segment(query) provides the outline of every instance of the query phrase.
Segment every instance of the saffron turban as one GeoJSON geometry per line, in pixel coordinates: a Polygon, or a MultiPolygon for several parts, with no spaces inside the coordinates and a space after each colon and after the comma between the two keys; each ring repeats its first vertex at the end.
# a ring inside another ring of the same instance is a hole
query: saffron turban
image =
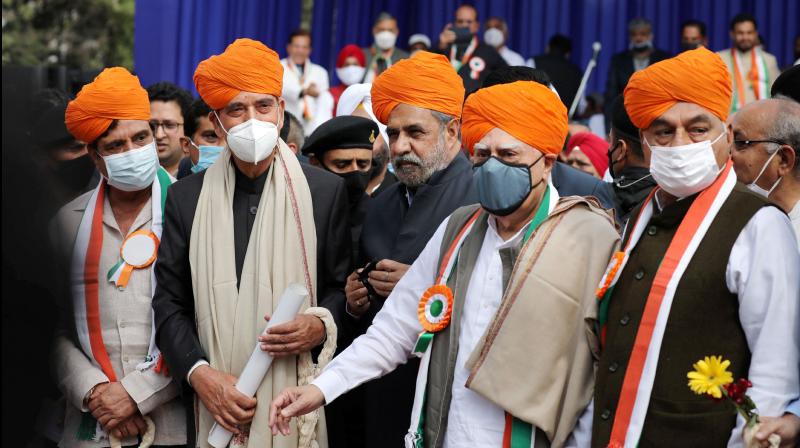
{"type": "Polygon", "coordinates": [[[106,132],[114,120],[142,120],[146,121],[150,119],[150,104],[147,92],[142,87],[138,78],[122,67],[105,68],[91,83],[84,85],[74,100],[70,101],[65,112],[65,123],[68,131],[78,140],[88,143],[93,142],[106,132]]]}
{"type": "Polygon", "coordinates": [[[243,91],[267,94],[277,97],[281,96],[282,91],[283,69],[277,53],[260,42],[251,39],[243,38],[237,40],[228,46],[222,54],[212,56],[199,64],[193,78],[197,90],[202,99],[214,110],[222,109],[237,95],[243,91]]]}
{"type": "Polygon", "coordinates": [[[719,56],[703,47],[693,50],[684,52],[677,56],[657,63],[635,73],[630,79],[624,91],[624,104],[632,122],[638,129],[646,129],[657,118],[678,102],[694,103],[707,109],[724,122],[727,118],[732,98],[732,88],[731,79],[726,65],[719,56]]]}
{"type": "Polygon", "coordinates": [[[465,147],[472,153],[474,147],[492,128],[499,128],[521,141],[544,153],[557,154],[561,151],[568,131],[567,110],[556,94],[547,87],[535,81],[518,81],[513,83],[499,84],[480,89],[468,97],[464,107],[462,126],[462,140],[465,147]]]}
{"type": "Polygon", "coordinates": [[[445,56],[419,50],[412,58],[404,59],[393,65],[374,80],[371,91],[373,111],[380,122],[386,124],[391,113],[397,105],[402,103],[443,113],[460,119],[464,100],[465,90],[462,80],[445,56]]]}
{"type": "Polygon", "coordinates": [[[599,175],[602,177],[608,168],[608,153],[609,145],[607,141],[590,132],[579,132],[572,136],[567,144],[566,155],[569,155],[573,150],[578,149],[585,154],[599,175]]]}

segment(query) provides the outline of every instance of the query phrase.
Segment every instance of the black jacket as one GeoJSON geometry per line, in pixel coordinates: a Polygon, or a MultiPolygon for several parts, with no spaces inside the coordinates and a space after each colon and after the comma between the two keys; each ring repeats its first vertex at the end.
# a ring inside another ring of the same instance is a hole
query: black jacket
{"type": "MultiPolygon", "coordinates": [[[[193,391],[185,380],[189,370],[197,361],[206,357],[197,335],[189,258],[189,242],[195,212],[205,173],[201,172],[187,177],[171,186],[168,192],[164,214],[164,227],[155,270],[157,281],[153,304],[157,343],[163,354],[173,377],[182,383],[183,397],[187,412],[188,446],[194,446],[195,432],[194,426],[193,391]]],[[[347,225],[347,202],[344,182],[338,176],[308,165],[301,164],[311,191],[317,239],[317,290],[318,304],[329,309],[338,325],[343,315],[345,297],[343,291],[346,278],[352,268],[350,249],[350,231],[347,225]]]]}
{"type": "MultiPolygon", "coordinates": [[[[610,120],[610,108],[615,98],[622,93],[634,71],[633,52],[630,50],[615,54],[612,58],[609,67],[605,95],[604,106],[606,118],[606,126],[608,129],[608,124],[610,120]]],[[[649,65],[671,57],[672,55],[662,50],[654,49],[649,58],[649,65]]]]}
{"type": "Polygon", "coordinates": [[[535,68],[545,71],[549,77],[559,96],[562,101],[569,110],[579,87],[583,74],[580,68],[561,55],[556,55],[544,54],[533,58],[535,68]]]}

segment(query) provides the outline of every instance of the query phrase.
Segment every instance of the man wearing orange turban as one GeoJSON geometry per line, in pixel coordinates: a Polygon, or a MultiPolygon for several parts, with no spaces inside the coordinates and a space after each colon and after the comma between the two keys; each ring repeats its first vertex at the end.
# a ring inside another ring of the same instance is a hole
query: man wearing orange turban
{"type": "MultiPolygon", "coordinates": [[[[444,56],[422,51],[412,57],[395,63],[374,80],[371,89],[372,109],[378,120],[387,126],[392,166],[399,181],[377,196],[366,213],[360,239],[358,269],[349,276],[345,290],[347,298],[347,312],[353,317],[350,331],[355,335],[364,333],[412,263],[416,260],[442,221],[458,207],[477,202],[473,185],[472,166],[461,148],[460,130],[464,88],[462,80],[444,56]]],[[[365,423],[365,446],[395,446],[407,432],[413,398],[406,391],[413,390],[419,363],[411,362],[396,369],[387,367],[389,374],[366,385],[364,389],[367,419],[365,423]]],[[[360,371],[351,377],[358,369],[354,363],[345,361],[334,364],[349,378],[358,378],[367,371],[360,371]]],[[[322,394],[314,395],[315,399],[326,398],[329,403],[346,389],[323,387],[322,394]]],[[[396,352],[405,361],[407,353],[396,352]]],[[[348,390],[357,384],[349,383],[348,390]]]]}
{"type": "Polygon", "coordinates": [[[187,387],[185,404],[198,426],[189,429],[189,446],[225,446],[233,433],[232,447],[287,447],[308,446],[314,439],[323,448],[327,446],[323,414],[306,416],[301,424],[302,434],[295,433],[289,438],[273,438],[264,424],[250,424],[251,420],[264,422],[273,391],[285,386],[311,381],[314,369],[309,350],[324,345],[318,360],[321,364],[331,357],[337,337],[330,311],[315,305],[338,298],[339,308],[344,308],[342,293],[328,293],[328,288],[338,275],[338,288],[343,285],[349,263],[344,185],[340,181],[307,170],[279,137],[285,102],[280,96],[283,70],[276,53],[261,43],[250,39],[238,39],[219,55],[212,56],[199,64],[193,77],[198,93],[213,110],[209,116],[218,135],[226,137],[226,147],[216,162],[205,171],[189,177],[170,190],[166,200],[164,237],[156,270],[159,286],[153,302],[158,337],[171,372],[187,387]],[[275,359],[253,397],[243,394],[234,387],[257,343],[275,359]],[[259,337],[267,319],[275,310],[282,294],[293,284],[305,292],[301,313],[289,322],[273,327],[268,335],[259,337]],[[324,269],[317,270],[319,237],[324,269]],[[327,269],[328,258],[341,268],[327,269]]]}
{"type": "Polygon", "coordinates": [[[744,421],[731,413],[711,410],[708,397],[694,394],[687,386],[687,374],[692,365],[710,355],[723,355],[734,378],[748,377],[754,387],[748,391],[761,415],[782,415],[788,402],[800,396],[800,301],[800,254],[796,249],[788,216],[739,185],[729,157],[733,139],[738,148],[769,143],[734,135],[725,124],[732,96],[731,79],[721,57],[702,47],[655,64],[634,74],[624,92],[624,103],[631,120],[651,152],[650,172],[658,185],[628,221],[622,251],[614,257],[600,289],[600,322],[605,340],[595,388],[592,446],[660,446],[666,442],[675,446],[740,446],[744,421]]]}
{"type": "Polygon", "coordinates": [[[62,319],[54,344],[53,361],[60,374],[59,385],[67,400],[64,428],[59,445],[66,447],[97,448],[114,444],[133,445],[140,439],[163,446],[184,446],[186,442],[185,414],[178,396],[179,390],[168,375],[153,337],[153,318],[151,302],[155,285],[153,270],[158,242],[162,235],[163,195],[174,180],[159,165],[154,135],[149,125],[150,107],[148,96],[137,78],[121,67],[107,68],[79,92],[76,98],[67,105],[64,118],[67,129],[76,139],[88,142],[88,152],[102,178],[96,187],[64,206],[56,216],[53,228],[60,259],[69,263],[71,305],[66,319],[62,319]]]}
{"type": "MultiPolygon", "coordinates": [[[[305,413],[362,383],[391,371],[413,354],[425,356],[418,377],[410,424],[406,414],[406,446],[504,446],[504,440],[527,440],[522,446],[567,444],[581,415],[586,429],[592,413],[586,412],[593,389],[593,348],[597,344],[585,322],[596,315],[595,289],[619,241],[612,214],[602,209],[596,201],[577,197],[560,198],[548,178],[567,133],[567,110],[556,94],[544,85],[528,80],[482,88],[467,98],[463,114],[463,141],[479,160],[473,175],[480,203],[459,208],[443,221],[392,293],[368,332],[340,355],[313,384],[283,394],[274,401],[270,424],[284,431],[290,416],[305,413]],[[565,252],[582,262],[564,271],[562,262],[565,252]],[[526,341],[548,341],[539,345],[526,341]]],[[[389,113],[389,136],[395,119],[405,105],[401,104],[389,113]]],[[[588,432],[585,428],[572,443],[584,445],[588,432]]]]}

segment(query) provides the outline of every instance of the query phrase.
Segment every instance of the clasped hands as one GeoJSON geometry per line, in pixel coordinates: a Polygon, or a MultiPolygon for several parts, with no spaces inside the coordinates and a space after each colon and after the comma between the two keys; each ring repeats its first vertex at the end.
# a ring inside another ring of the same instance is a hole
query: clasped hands
{"type": "Polygon", "coordinates": [[[145,433],[147,429],[147,424],[139,411],[136,403],[118,381],[108,383],[100,383],[93,388],[86,400],[86,404],[92,415],[106,432],[120,440],[145,433]]]}

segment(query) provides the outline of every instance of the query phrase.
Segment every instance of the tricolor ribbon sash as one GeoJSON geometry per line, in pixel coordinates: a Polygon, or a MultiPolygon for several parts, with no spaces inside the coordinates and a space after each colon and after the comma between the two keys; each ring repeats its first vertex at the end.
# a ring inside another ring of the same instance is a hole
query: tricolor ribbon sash
{"type": "MultiPolygon", "coordinates": [[[[117,378],[103,341],[100,317],[99,282],[99,265],[103,242],[103,210],[106,192],[106,182],[103,178],[93,192],[79,225],[71,261],[71,288],[76,330],[81,349],[92,362],[97,365],[111,382],[116,382],[117,378]]],[[[150,238],[147,234],[152,233],[152,242],[157,247],[163,225],[163,210],[166,198],[167,189],[172,182],[167,172],[160,167],[151,188],[152,220],[151,230],[138,234],[137,238],[150,238]]],[[[107,436],[89,412],[84,414],[77,436],[83,440],[99,440],[107,436]]],[[[155,327],[153,325],[147,357],[136,368],[143,371],[155,365],[155,372],[168,374],[155,344],[155,327]]],[[[124,261],[115,265],[116,270],[112,269],[117,284],[123,276],[130,277],[130,272],[124,273],[124,261]]],[[[128,255],[131,262],[144,262],[141,247],[131,247],[137,249],[128,255]]],[[[154,294],[156,283],[155,274],[151,272],[151,289],[154,294]]],[[[134,232],[126,241],[138,233],[134,232]]],[[[109,281],[115,281],[108,275],[109,281]]],[[[128,277],[123,282],[127,284],[128,277]]]]}
{"type": "Polygon", "coordinates": [[[769,98],[769,88],[770,82],[763,51],[758,47],[753,47],[750,51],[750,56],[751,62],[750,69],[745,79],[740,59],[737,55],[737,50],[731,47],[730,51],[734,74],[733,80],[734,86],[734,93],[732,105],[732,111],[737,111],[745,104],[746,98],[746,84],[748,83],[752,86],[756,101],[757,100],[769,98]]]}
{"type": "MultiPolygon", "coordinates": [[[[712,185],[698,195],[679,226],[656,273],[646,302],[624,378],[612,428],[609,448],[636,447],[640,437],[649,403],[665,328],[677,287],[684,272],[718,212],[729,196],[736,182],[736,177],[730,160],[712,185]]],[[[599,322],[604,336],[609,299],[631,252],[638,242],[653,214],[653,197],[660,188],[656,187],[647,198],[631,230],[630,237],[623,250],[613,257],[597,291],[600,302],[599,322]]]]}
{"type": "Polygon", "coordinates": [[[473,37],[465,51],[460,60],[456,58],[457,47],[454,43],[451,47],[450,54],[450,60],[451,64],[457,73],[463,65],[469,62],[472,56],[478,45],[478,37],[473,37]]]}

